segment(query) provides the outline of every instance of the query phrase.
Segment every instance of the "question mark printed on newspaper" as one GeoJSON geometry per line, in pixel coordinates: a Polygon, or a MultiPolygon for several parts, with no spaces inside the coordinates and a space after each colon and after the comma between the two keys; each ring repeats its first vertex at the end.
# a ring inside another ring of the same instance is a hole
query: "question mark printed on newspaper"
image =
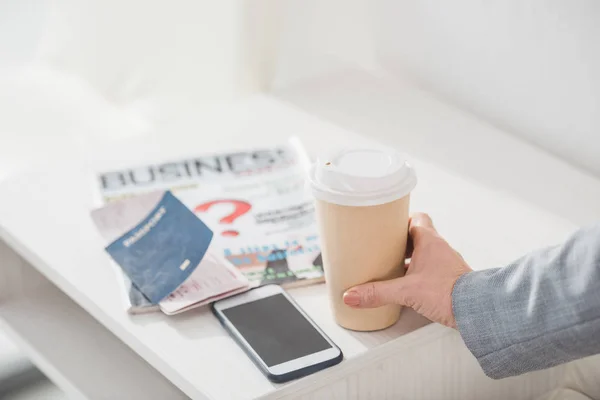
{"type": "MultiPolygon", "coordinates": [[[[220,199],[222,200],[215,200],[196,206],[194,210],[196,213],[201,212],[206,212],[213,206],[217,204],[231,204],[235,207],[233,212],[223,217],[219,220],[219,223],[224,224],[232,224],[236,219],[245,214],[251,209],[251,205],[248,202],[237,200],[220,199]]],[[[237,230],[226,230],[221,233],[222,236],[230,237],[234,237],[240,234],[237,230]]]]}

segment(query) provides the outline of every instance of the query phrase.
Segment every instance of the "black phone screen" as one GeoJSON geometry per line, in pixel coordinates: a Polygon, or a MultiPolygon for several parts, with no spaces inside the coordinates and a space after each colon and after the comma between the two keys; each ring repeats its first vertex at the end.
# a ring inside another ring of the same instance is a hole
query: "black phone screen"
{"type": "Polygon", "coordinates": [[[269,367],[333,347],[328,342],[296,308],[283,294],[277,294],[271,296],[226,309],[222,311],[225,316],[235,327],[264,362],[269,367]]]}

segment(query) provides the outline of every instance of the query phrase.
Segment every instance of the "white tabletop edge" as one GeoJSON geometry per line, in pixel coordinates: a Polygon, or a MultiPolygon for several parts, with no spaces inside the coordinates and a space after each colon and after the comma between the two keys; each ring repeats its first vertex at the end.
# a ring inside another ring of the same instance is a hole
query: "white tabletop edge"
{"type": "Polygon", "coordinates": [[[114,324],[109,315],[104,313],[79,290],[71,284],[53,269],[48,267],[39,257],[11,235],[0,225],[0,238],[29,263],[91,315],[137,353],[139,355],[185,393],[189,396],[195,399],[204,399],[208,400],[209,398],[192,386],[169,368],[165,368],[163,363],[158,362],[153,353],[146,348],[128,332],[120,327],[118,324],[114,324]]]}

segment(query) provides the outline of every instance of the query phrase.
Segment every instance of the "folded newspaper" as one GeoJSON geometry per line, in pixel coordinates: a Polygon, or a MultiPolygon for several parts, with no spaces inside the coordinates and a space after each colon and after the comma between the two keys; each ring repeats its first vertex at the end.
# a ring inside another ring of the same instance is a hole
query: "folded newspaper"
{"type": "MultiPolygon", "coordinates": [[[[323,281],[323,271],[313,203],[309,195],[304,189],[305,172],[310,160],[296,137],[281,146],[207,155],[101,173],[97,178],[101,202],[105,205],[140,196],[169,190],[215,233],[207,252],[214,265],[223,265],[225,261],[253,287],[274,283],[287,287],[305,285],[323,281]]],[[[150,301],[113,262],[121,278],[127,311],[134,314],[164,309],[163,305],[150,301]]],[[[186,282],[169,297],[171,302],[176,300],[191,304],[190,293],[202,287],[203,281],[198,275],[196,281],[186,282]]],[[[190,279],[197,275],[195,270],[190,279]]]]}

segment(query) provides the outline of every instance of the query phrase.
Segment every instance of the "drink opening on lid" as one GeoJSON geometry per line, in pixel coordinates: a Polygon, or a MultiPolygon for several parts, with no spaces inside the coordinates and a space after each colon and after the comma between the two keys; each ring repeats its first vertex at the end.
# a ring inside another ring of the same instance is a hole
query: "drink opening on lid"
{"type": "Polygon", "coordinates": [[[334,164],[346,173],[357,176],[373,177],[385,175],[385,174],[389,173],[389,169],[393,167],[394,162],[389,155],[380,151],[366,150],[353,150],[342,153],[335,159],[334,164]]]}

